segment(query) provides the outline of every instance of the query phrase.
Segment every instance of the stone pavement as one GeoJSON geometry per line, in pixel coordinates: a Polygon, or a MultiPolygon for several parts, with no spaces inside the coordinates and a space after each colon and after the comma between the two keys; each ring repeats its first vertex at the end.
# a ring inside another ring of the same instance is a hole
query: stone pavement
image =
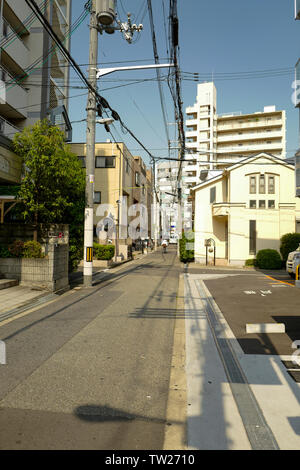
{"type": "Polygon", "coordinates": [[[45,295],[50,294],[47,291],[35,290],[29,287],[21,286],[16,286],[1,290],[0,291],[0,319],[2,314],[6,313],[11,310],[14,310],[22,306],[29,304],[33,301],[45,295]]]}

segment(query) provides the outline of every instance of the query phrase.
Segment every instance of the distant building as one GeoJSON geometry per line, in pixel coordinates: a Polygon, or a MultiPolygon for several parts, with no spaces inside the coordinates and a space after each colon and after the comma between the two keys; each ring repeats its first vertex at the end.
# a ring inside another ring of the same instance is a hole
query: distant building
{"type": "MultiPolygon", "coordinates": [[[[213,244],[216,248],[216,264],[227,265],[244,265],[246,259],[255,258],[257,252],[262,249],[274,249],[279,251],[281,235],[296,231],[300,233],[300,201],[295,196],[294,189],[295,167],[284,160],[265,153],[261,153],[245,159],[237,163],[216,176],[204,181],[193,188],[195,211],[195,261],[204,264],[206,261],[206,240],[213,239],[213,244]]],[[[212,260],[212,253],[209,253],[210,263],[212,260]]]]}
{"type": "MultiPolygon", "coordinates": [[[[124,143],[104,142],[106,143],[95,143],[95,175],[94,198],[94,236],[99,238],[100,243],[106,243],[108,235],[105,239],[100,239],[97,230],[98,223],[105,217],[110,217],[116,226],[118,225],[120,234],[118,252],[126,258],[128,255],[128,249],[132,244],[132,240],[128,231],[130,222],[141,215],[145,215],[145,220],[151,220],[151,200],[147,195],[147,188],[149,184],[147,176],[147,168],[141,157],[132,155],[124,143]],[[102,205],[104,212],[99,214],[99,206],[102,205]],[[108,210],[105,209],[105,205],[109,206],[108,210]]],[[[72,143],[70,146],[71,151],[76,154],[85,168],[86,164],[86,144],[82,143],[72,143]]],[[[151,225],[146,232],[141,231],[139,238],[143,239],[148,238],[151,229],[151,225]]],[[[139,224],[137,224],[137,230],[139,230],[139,224]]]]}
{"type": "Polygon", "coordinates": [[[217,91],[213,82],[198,84],[197,102],[192,106],[186,108],[187,119],[186,124],[187,129],[186,136],[187,140],[186,147],[190,151],[186,153],[183,168],[183,185],[185,197],[189,197],[190,189],[204,179],[206,170],[223,169],[243,158],[252,156],[260,152],[266,152],[283,159],[286,157],[286,116],[285,111],[277,111],[275,106],[266,106],[263,111],[246,114],[232,113],[221,115],[217,115],[217,91]]]}
{"type": "Polygon", "coordinates": [[[179,161],[169,161],[156,164],[156,187],[159,200],[159,204],[157,204],[157,219],[158,223],[160,217],[160,223],[156,224],[162,229],[162,233],[157,235],[158,240],[161,237],[170,239],[171,238],[175,238],[177,233],[176,229],[177,213],[177,196],[179,161]]]}

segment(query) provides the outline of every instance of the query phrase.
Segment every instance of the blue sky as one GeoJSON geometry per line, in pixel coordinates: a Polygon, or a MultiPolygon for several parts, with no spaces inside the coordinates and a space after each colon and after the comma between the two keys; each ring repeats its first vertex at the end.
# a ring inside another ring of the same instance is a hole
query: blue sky
{"type": "MultiPolygon", "coordinates": [[[[287,156],[292,156],[298,146],[298,113],[291,100],[294,75],[292,71],[280,76],[273,74],[260,79],[217,80],[218,73],[248,72],[274,69],[293,68],[300,54],[300,21],[294,21],[294,0],[178,0],[178,11],[180,26],[180,65],[182,71],[202,74],[208,77],[214,76],[218,94],[218,113],[240,112],[244,113],[260,111],[267,105],[276,105],[277,109],[284,109],[287,113],[287,156]]],[[[99,84],[99,91],[119,113],[128,126],[154,155],[162,157],[167,155],[167,143],[160,105],[157,81],[151,81],[108,90],[104,89],[127,84],[127,80],[151,79],[156,77],[155,70],[118,72],[103,78],[99,84]]],[[[131,12],[134,22],[143,23],[144,29],[135,44],[129,45],[117,31],[114,35],[99,35],[99,62],[105,67],[111,66],[107,62],[115,62],[115,66],[124,66],[123,60],[131,62],[145,60],[139,65],[154,63],[149,21],[145,0],[117,0],[121,20],[126,21],[125,12],[131,12]]],[[[163,2],[167,16],[169,0],[152,0],[159,55],[161,59],[167,58],[167,50],[163,11],[163,2]]],[[[71,53],[79,64],[87,64],[89,55],[88,44],[89,39],[88,20],[86,19],[72,37],[71,53]]],[[[69,109],[71,122],[86,118],[86,96],[71,99],[69,109]]],[[[196,98],[197,82],[182,80],[183,109],[194,104],[196,98]]],[[[116,124],[117,132],[112,129],[117,140],[123,140],[134,155],[142,155],[148,164],[148,157],[129,136],[124,134],[116,124]]],[[[85,142],[86,123],[73,123],[73,142],[85,142]]],[[[174,122],[174,117],[171,97],[165,81],[163,87],[169,124],[174,122]]],[[[85,1],[77,0],[73,2],[73,21],[81,14],[85,1]]],[[[99,125],[97,131],[97,141],[105,141],[111,136],[99,125]]],[[[85,91],[78,89],[70,89],[70,95],[75,96],[85,91]]],[[[171,140],[175,140],[174,125],[169,126],[171,140]]],[[[81,85],[72,72],[71,85],[81,85]]],[[[83,66],[82,70],[87,73],[87,66],[83,66]]],[[[167,74],[162,70],[162,75],[167,74]]]]}

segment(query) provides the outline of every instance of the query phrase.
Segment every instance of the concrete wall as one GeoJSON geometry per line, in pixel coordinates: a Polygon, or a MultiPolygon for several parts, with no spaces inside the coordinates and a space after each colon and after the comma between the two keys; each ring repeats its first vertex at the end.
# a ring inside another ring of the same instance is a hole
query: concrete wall
{"type": "MultiPolygon", "coordinates": [[[[69,230],[67,225],[53,224],[47,227],[43,225],[39,226],[39,239],[46,257],[38,259],[12,258],[4,258],[0,259],[0,275],[8,279],[18,279],[22,285],[34,286],[51,291],[65,290],[69,288],[68,273],[69,251],[69,230]]],[[[32,225],[12,224],[2,224],[0,227],[0,244],[5,245],[9,245],[15,240],[19,240],[28,241],[33,240],[34,227],[32,225]]]]}
{"type": "Polygon", "coordinates": [[[50,245],[48,248],[48,253],[47,257],[38,259],[12,258],[4,258],[0,259],[0,275],[7,279],[18,279],[21,285],[23,285],[43,289],[54,292],[61,290],[66,290],[69,288],[68,273],[68,245],[50,245]]]}

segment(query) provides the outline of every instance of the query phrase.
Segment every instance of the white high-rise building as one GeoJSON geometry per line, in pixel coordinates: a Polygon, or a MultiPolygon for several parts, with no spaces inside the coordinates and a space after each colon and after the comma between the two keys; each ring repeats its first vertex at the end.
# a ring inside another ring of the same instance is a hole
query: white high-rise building
{"type": "Polygon", "coordinates": [[[277,111],[275,106],[266,106],[263,111],[249,114],[233,113],[221,115],[217,115],[217,91],[213,82],[198,84],[196,103],[191,107],[186,108],[187,119],[186,124],[187,130],[186,135],[187,141],[186,146],[189,151],[185,156],[186,161],[183,166],[183,180],[184,194],[188,196],[189,188],[207,178],[208,170],[213,170],[216,177],[216,170],[221,170],[243,158],[265,152],[284,159],[286,155],[286,116],[285,111],[277,111]]]}
{"type": "MultiPolygon", "coordinates": [[[[165,238],[175,238],[176,232],[177,210],[177,195],[179,162],[175,161],[170,161],[166,162],[162,162],[156,165],[155,174],[156,189],[159,200],[159,205],[157,204],[156,212],[157,228],[160,226],[162,230],[162,236],[165,238]],[[160,225],[158,222],[160,218],[160,225]]],[[[158,240],[159,236],[156,237],[158,240]]]]}

